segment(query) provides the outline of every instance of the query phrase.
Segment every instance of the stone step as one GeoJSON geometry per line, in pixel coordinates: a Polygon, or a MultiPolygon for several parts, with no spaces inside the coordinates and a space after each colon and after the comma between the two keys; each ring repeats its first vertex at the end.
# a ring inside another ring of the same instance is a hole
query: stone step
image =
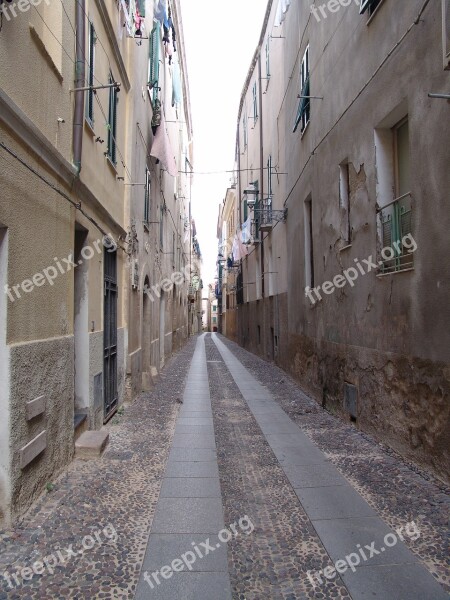
{"type": "Polygon", "coordinates": [[[100,457],[106,446],[109,440],[109,432],[105,430],[101,430],[99,431],[85,431],[75,443],[75,457],[85,459],[94,459],[100,457]]]}
{"type": "Polygon", "coordinates": [[[81,435],[87,430],[88,426],[88,421],[86,413],[75,413],[74,418],[74,441],[78,440],[81,435]]]}

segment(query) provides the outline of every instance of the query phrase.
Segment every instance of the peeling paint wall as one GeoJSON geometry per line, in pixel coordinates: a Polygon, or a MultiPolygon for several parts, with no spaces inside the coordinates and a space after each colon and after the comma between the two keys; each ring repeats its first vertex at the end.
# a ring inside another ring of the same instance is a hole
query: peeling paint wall
{"type": "Polygon", "coordinates": [[[271,76],[268,84],[258,79],[258,55],[251,67],[242,100],[238,134],[241,168],[255,169],[242,175],[239,190],[258,178],[264,198],[268,185],[258,166],[267,164],[269,154],[281,175],[274,173],[273,209],[287,208],[287,221],[276,225],[243,261],[245,303],[239,310],[239,340],[242,345],[266,359],[272,357],[273,332],[279,332],[279,347],[275,361],[295,377],[316,400],[346,420],[351,418],[345,407],[345,383],[356,385],[358,396],[355,426],[370,432],[412,460],[431,469],[443,479],[450,478],[449,378],[450,358],[450,260],[450,213],[448,206],[450,147],[445,143],[450,133],[448,101],[429,99],[428,92],[445,89],[449,75],[442,69],[441,2],[430,2],[417,21],[423,2],[415,0],[398,4],[384,0],[369,21],[353,3],[319,23],[310,17],[308,4],[292,3],[281,28],[273,30],[274,6],[261,37],[262,74],[264,78],[264,49],[270,35],[282,36],[283,42],[271,41],[271,76]],[[416,246],[411,269],[387,275],[378,271],[379,253],[382,247],[377,211],[398,196],[395,178],[393,129],[404,117],[408,117],[412,232],[416,246]],[[310,122],[303,133],[292,131],[299,104],[301,60],[309,43],[311,71],[310,84],[311,102],[310,122]],[[253,81],[265,87],[255,128],[249,128],[247,147],[243,140],[243,122],[246,108],[251,107],[253,81]],[[312,223],[313,287],[321,286],[321,296],[313,304],[306,295],[310,272],[306,201],[311,201],[312,223]],[[349,269],[358,269],[364,266],[354,282],[324,292],[322,286],[349,269]],[[350,236],[346,235],[347,212],[342,199],[342,171],[348,170],[350,236]],[[277,273],[273,297],[267,297],[267,281],[272,267],[277,273]],[[275,301],[286,308],[281,317],[284,335],[273,311],[275,301]],[[270,268],[269,246],[276,264],[270,268]],[[264,285],[258,284],[260,270],[264,285]]]}

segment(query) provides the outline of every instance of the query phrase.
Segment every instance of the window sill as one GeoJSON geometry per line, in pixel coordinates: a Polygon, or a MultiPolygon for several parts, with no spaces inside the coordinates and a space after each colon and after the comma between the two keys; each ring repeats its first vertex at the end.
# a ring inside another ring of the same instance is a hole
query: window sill
{"type": "Polygon", "coordinates": [[[409,268],[396,271],[393,271],[389,273],[379,273],[375,276],[378,278],[382,278],[394,275],[411,272],[415,270],[414,266],[409,268]]]}
{"type": "Polygon", "coordinates": [[[342,252],[351,248],[352,248],[352,243],[346,243],[348,244],[344,246],[337,251],[342,252]]]}
{"type": "Polygon", "coordinates": [[[118,174],[117,167],[117,163],[114,163],[110,157],[111,156],[106,156],[106,159],[109,166],[116,176],[118,174]]]}
{"type": "Polygon", "coordinates": [[[306,125],[302,132],[301,133],[301,139],[303,139],[304,135],[305,135],[309,128],[310,120],[309,120],[306,125]]]}
{"type": "Polygon", "coordinates": [[[143,225],[144,231],[146,231],[148,233],[150,232],[149,223],[147,221],[143,221],[143,225]]]}
{"type": "Polygon", "coordinates": [[[381,0],[377,7],[375,8],[374,12],[370,15],[368,20],[367,22],[367,26],[369,26],[377,14],[380,8],[384,3],[385,0],[381,0]]]}
{"type": "Polygon", "coordinates": [[[94,122],[89,119],[89,117],[85,116],[85,127],[86,129],[93,138],[95,135],[94,126],[94,122]]]}

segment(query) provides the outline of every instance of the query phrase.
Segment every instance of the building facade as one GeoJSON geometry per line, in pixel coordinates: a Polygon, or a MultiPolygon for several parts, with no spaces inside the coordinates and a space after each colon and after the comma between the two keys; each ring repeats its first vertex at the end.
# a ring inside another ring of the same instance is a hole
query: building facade
{"type": "Polygon", "coordinates": [[[440,259],[449,253],[449,215],[448,204],[450,149],[442,140],[448,139],[449,25],[448,2],[414,0],[398,3],[391,0],[315,3],[269,1],[260,40],[245,83],[239,108],[237,136],[239,227],[251,232],[247,256],[242,259],[237,288],[239,344],[280,366],[296,378],[321,405],[374,435],[412,460],[448,479],[450,363],[449,261],[440,259]]]}
{"type": "Polygon", "coordinates": [[[63,2],[4,3],[0,36],[0,284],[5,293],[0,294],[0,407],[4,416],[0,425],[0,521],[8,523],[25,510],[73,458],[75,438],[85,429],[100,429],[125,401],[148,387],[168,356],[183,343],[188,334],[188,296],[192,267],[190,184],[192,157],[192,131],[182,29],[178,1],[76,0],[63,2]]]}
{"type": "Polygon", "coordinates": [[[227,191],[225,198],[219,209],[217,235],[219,243],[218,280],[218,285],[222,293],[222,306],[220,318],[220,332],[233,341],[237,341],[237,313],[236,292],[237,272],[239,267],[234,264],[233,253],[233,243],[236,233],[236,226],[238,221],[238,217],[236,197],[236,188],[231,186],[227,191]]]}

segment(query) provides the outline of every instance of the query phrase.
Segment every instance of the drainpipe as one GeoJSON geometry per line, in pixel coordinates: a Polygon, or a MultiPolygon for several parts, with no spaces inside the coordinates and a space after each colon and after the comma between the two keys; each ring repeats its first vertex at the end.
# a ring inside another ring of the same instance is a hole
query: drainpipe
{"type": "MultiPolygon", "coordinates": [[[[83,88],[85,84],[85,38],[86,34],[85,27],[85,0],[77,0],[75,10],[76,44],[75,81],[74,89],[83,88]]],[[[74,91],[75,99],[73,130],[73,162],[78,174],[80,173],[81,169],[82,141],[83,137],[84,113],[85,103],[84,91],[74,91]]]]}
{"type": "MultiPolygon", "coordinates": [[[[264,165],[263,167],[264,153],[263,128],[263,113],[262,102],[263,98],[262,89],[262,76],[261,53],[260,51],[258,59],[259,93],[259,98],[260,116],[259,120],[260,124],[260,179],[261,183],[260,187],[261,193],[261,203],[260,208],[263,208],[262,202],[264,197],[264,165]]],[[[261,250],[261,270],[262,278],[261,285],[262,297],[264,300],[265,292],[264,260],[264,241],[262,235],[260,244],[261,250]]]]}

